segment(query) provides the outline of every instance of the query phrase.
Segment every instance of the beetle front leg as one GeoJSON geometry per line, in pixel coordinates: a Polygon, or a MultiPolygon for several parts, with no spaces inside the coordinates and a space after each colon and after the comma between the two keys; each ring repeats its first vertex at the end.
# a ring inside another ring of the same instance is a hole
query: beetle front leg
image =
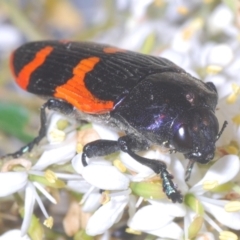
{"type": "Polygon", "coordinates": [[[47,127],[47,122],[46,109],[57,111],[67,115],[73,113],[74,109],[74,107],[70,104],[62,100],[58,99],[49,99],[48,101],[41,106],[40,113],[40,129],[37,137],[33,139],[33,141],[24,146],[14,153],[8,154],[0,158],[10,157],[17,158],[24,154],[24,153],[29,152],[33,149],[33,147],[39,143],[44,137],[46,135],[47,127]]]}
{"type": "Polygon", "coordinates": [[[140,163],[150,168],[157,174],[159,174],[162,180],[163,191],[164,191],[168,198],[172,200],[173,203],[177,202],[182,203],[183,199],[183,197],[180,192],[172,181],[173,177],[167,170],[167,167],[165,163],[161,161],[149,159],[140,156],[134,153],[129,146],[127,142],[120,138],[120,148],[122,151],[127,153],[133,158],[140,163]]]}

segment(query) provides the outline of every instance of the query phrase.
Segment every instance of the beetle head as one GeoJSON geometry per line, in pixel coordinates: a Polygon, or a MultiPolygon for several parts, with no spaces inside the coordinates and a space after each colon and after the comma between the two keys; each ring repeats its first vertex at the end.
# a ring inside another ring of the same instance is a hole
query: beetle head
{"type": "Polygon", "coordinates": [[[204,164],[208,162],[213,159],[215,150],[215,143],[219,136],[218,132],[219,130],[219,126],[217,118],[211,110],[207,108],[194,108],[182,114],[175,119],[172,125],[173,134],[172,139],[171,145],[175,148],[175,150],[183,153],[185,157],[194,161],[204,164]]]}

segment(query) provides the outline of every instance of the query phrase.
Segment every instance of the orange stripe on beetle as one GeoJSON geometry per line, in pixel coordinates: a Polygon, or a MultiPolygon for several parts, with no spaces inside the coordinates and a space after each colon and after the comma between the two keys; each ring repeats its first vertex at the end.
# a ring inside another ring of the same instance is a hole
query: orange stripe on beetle
{"type": "Polygon", "coordinates": [[[64,84],[60,86],[55,89],[54,97],[63,99],[70,103],[80,110],[87,113],[102,113],[111,110],[114,106],[112,101],[104,101],[100,100],[93,96],[91,92],[86,88],[84,80],[87,73],[92,71],[96,65],[101,59],[97,57],[92,57],[81,60],[73,70],[73,77],[64,84]]]}
{"type": "Polygon", "coordinates": [[[127,52],[127,50],[118,48],[116,47],[105,47],[104,49],[103,47],[103,52],[106,53],[111,54],[121,52],[127,52]]]}
{"type": "Polygon", "coordinates": [[[11,61],[11,67],[13,72],[16,77],[16,81],[19,86],[24,89],[27,89],[27,87],[29,83],[31,75],[34,71],[44,63],[47,57],[53,51],[53,47],[49,46],[47,46],[37,52],[34,59],[30,62],[24,66],[17,76],[16,75],[14,71],[14,67],[13,67],[12,63],[14,56],[14,55],[12,56],[11,61]]]}

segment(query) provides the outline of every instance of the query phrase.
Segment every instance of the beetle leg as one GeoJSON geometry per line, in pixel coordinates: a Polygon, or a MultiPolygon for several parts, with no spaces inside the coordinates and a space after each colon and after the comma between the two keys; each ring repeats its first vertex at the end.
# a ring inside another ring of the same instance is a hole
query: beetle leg
{"type": "Polygon", "coordinates": [[[102,140],[97,140],[89,143],[84,146],[83,151],[82,158],[82,162],[83,166],[87,166],[88,165],[87,160],[87,158],[95,157],[99,156],[103,156],[116,152],[120,150],[120,148],[117,141],[108,140],[104,140],[100,139],[102,140]]]}
{"type": "Polygon", "coordinates": [[[99,156],[104,156],[115,152],[120,150],[129,154],[133,158],[140,163],[151,168],[155,173],[159,174],[163,182],[163,190],[166,194],[168,198],[172,200],[173,202],[177,202],[181,203],[183,198],[181,194],[177,189],[175,185],[172,180],[173,176],[168,172],[166,168],[166,164],[160,161],[148,159],[140,156],[134,153],[131,149],[138,150],[144,150],[148,148],[148,145],[146,141],[138,139],[133,135],[127,135],[118,139],[118,141],[101,140],[97,140],[89,143],[85,145],[83,149],[82,160],[83,166],[88,166],[87,159],[88,158],[99,156]]]}
{"type": "Polygon", "coordinates": [[[187,166],[185,174],[185,181],[187,182],[190,178],[193,167],[195,163],[195,161],[190,159],[187,166]]]}
{"type": "Polygon", "coordinates": [[[68,115],[74,112],[74,107],[70,104],[62,100],[58,99],[49,99],[48,101],[41,106],[40,113],[40,129],[37,137],[33,139],[33,141],[24,146],[14,153],[8,154],[0,158],[10,157],[17,158],[24,154],[24,153],[29,152],[33,149],[33,147],[39,143],[43,138],[46,134],[47,128],[47,124],[46,109],[57,111],[65,114],[68,115]]]}
{"type": "Polygon", "coordinates": [[[152,169],[155,173],[160,175],[162,182],[163,190],[169,199],[171,199],[174,203],[177,202],[181,203],[183,201],[183,197],[180,192],[176,187],[172,180],[173,176],[167,171],[167,168],[165,163],[161,161],[149,159],[142,157],[134,153],[129,146],[127,142],[123,140],[124,137],[119,139],[120,149],[123,151],[127,153],[133,158],[140,163],[152,169]]]}
{"type": "Polygon", "coordinates": [[[97,140],[89,143],[85,145],[83,149],[82,160],[83,166],[87,166],[88,165],[87,160],[87,158],[102,156],[104,156],[121,150],[121,141],[127,142],[129,147],[132,149],[137,150],[145,150],[149,147],[145,141],[138,141],[136,140],[136,136],[132,135],[128,135],[121,137],[118,141],[106,140],[97,140]]]}
{"type": "Polygon", "coordinates": [[[220,131],[217,135],[215,141],[217,141],[220,137],[222,134],[224,130],[227,126],[228,122],[226,121],[225,120],[220,131]]]}

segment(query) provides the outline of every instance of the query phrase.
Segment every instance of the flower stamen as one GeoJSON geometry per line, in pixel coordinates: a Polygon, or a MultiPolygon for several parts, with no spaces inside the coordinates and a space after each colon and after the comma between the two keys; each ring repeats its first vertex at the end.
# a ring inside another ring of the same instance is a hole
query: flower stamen
{"type": "Polygon", "coordinates": [[[102,194],[101,204],[103,205],[109,202],[111,199],[109,192],[110,191],[104,191],[102,194]]]}
{"type": "Polygon", "coordinates": [[[232,119],[233,123],[234,123],[239,126],[240,124],[240,114],[235,115],[232,119]]]}
{"type": "Polygon", "coordinates": [[[56,124],[58,129],[60,130],[64,130],[65,129],[69,126],[69,122],[65,119],[62,119],[58,120],[56,124]]]}
{"type": "Polygon", "coordinates": [[[52,218],[51,216],[47,218],[43,223],[45,226],[51,229],[53,225],[54,221],[53,216],[52,218]]]}
{"type": "Polygon", "coordinates": [[[222,231],[221,233],[220,231],[219,240],[238,240],[238,238],[236,234],[232,232],[228,231],[222,231]]]}
{"type": "Polygon", "coordinates": [[[123,163],[118,159],[117,159],[113,161],[113,165],[121,172],[126,172],[127,170],[127,169],[123,163]]]}
{"type": "Polygon", "coordinates": [[[46,190],[46,189],[42,187],[42,185],[37,182],[33,182],[34,186],[46,196],[44,197],[47,197],[52,203],[57,204],[57,203],[56,199],[51,196],[46,190]]]}
{"type": "Polygon", "coordinates": [[[230,212],[235,212],[240,211],[240,202],[238,201],[232,201],[228,203],[224,206],[225,211],[230,212]]]}
{"type": "Polygon", "coordinates": [[[76,147],[76,151],[78,154],[83,152],[83,145],[82,144],[78,142],[76,147]]]}
{"type": "Polygon", "coordinates": [[[65,140],[66,134],[64,131],[56,129],[54,129],[50,132],[49,133],[49,137],[50,137],[52,142],[63,142],[65,140]]]}
{"type": "Polygon", "coordinates": [[[45,171],[44,175],[48,182],[53,183],[55,183],[58,178],[57,178],[56,174],[52,171],[48,169],[48,170],[45,171]]]}
{"type": "Polygon", "coordinates": [[[204,190],[211,190],[218,186],[219,184],[217,180],[207,180],[209,181],[204,181],[202,186],[204,190]]]}
{"type": "Polygon", "coordinates": [[[232,95],[231,93],[227,99],[227,103],[229,104],[232,104],[236,102],[237,99],[240,94],[240,86],[235,83],[233,83],[232,86],[232,92],[233,90],[232,95]]]}
{"type": "Polygon", "coordinates": [[[140,231],[138,231],[131,228],[126,228],[125,232],[126,231],[128,233],[136,235],[140,235],[143,233],[140,231]]]}
{"type": "Polygon", "coordinates": [[[215,65],[208,65],[206,68],[206,72],[209,74],[217,74],[222,71],[223,68],[221,66],[215,65]]]}

